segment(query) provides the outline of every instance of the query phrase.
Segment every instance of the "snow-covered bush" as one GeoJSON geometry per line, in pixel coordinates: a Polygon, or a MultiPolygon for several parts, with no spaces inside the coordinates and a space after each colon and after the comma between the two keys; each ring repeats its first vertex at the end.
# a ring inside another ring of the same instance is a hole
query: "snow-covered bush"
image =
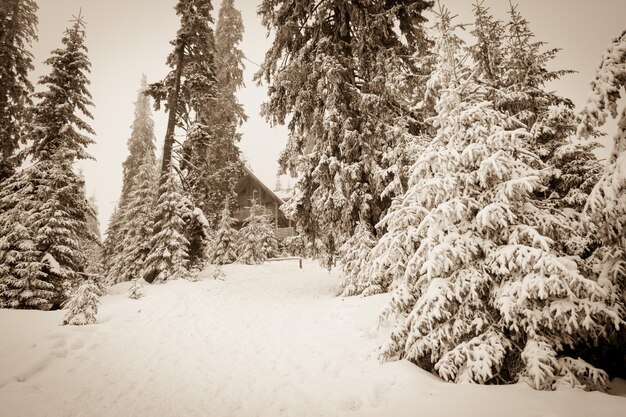
{"type": "Polygon", "coordinates": [[[224,280],[225,276],[225,274],[220,264],[213,266],[210,275],[210,279],[219,280],[224,280]]]}
{"type": "Polygon", "coordinates": [[[229,264],[235,261],[237,257],[237,253],[236,252],[237,232],[233,227],[236,221],[231,215],[228,204],[224,205],[218,225],[218,228],[212,240],[212,245],[209,249],[208,257],[210,264],[220,265],[229,264]]]}
{"type": "Polygon", "coordinates": [[[127,294],[128,298],[133,299],[137,299],[142,298],[143,294],[141,290],[142,284],[140,283],[140,279],[143,281],[141,278],[136,278],[131,281],[131,285],[128,290],[127,294]]]}
{"type": "Polygon", "coordinates": [[[238,250],[238,262],[246,264],[258,264],[263,262],[274,255],[277,249],[277,242],[274,231],[274,227],[271,222],[271,217],[266,208],[253,198],[251,199],[250,216],[244,221],[244,227],[239,231],[238,250]]]}
{"type": "Polygon", "coordinates": [[[75,291],[64,305],[64,309],[67,310],[63,321],[63,325],[79,325],[92,324],[96,322],[96,316],[100,302],[99,299],[99,290],[96,284],[91,279],[85,279],[81,285],[75,291]]]}

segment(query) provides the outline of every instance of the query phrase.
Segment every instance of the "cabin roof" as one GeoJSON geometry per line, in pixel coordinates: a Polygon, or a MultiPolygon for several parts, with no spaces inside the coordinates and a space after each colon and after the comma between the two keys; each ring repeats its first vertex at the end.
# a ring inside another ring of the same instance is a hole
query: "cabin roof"
{"type": "Polygon", "coordinates": [[[280,206],[286,202],[272,190],[268,187],[253,173],[251,169],[244,165],[244,175],[240,181],[236,190],[239,194],[243,178],[247,175],[248,176],[263,189],[271,199],[275,201],[280,206]]]}

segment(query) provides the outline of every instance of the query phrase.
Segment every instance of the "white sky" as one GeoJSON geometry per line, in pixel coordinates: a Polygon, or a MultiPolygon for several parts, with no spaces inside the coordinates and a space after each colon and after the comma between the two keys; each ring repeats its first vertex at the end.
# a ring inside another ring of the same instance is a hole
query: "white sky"
{"type": "MultiPolygon", "coordinates": [[[[82,167],[86,177],[88,196],[95,193],[98,204],[101,227],[103,232],[121,191],[122,172],[121,165],[127,154],[127,141],[133,119],[134,104],[142,72],[146,74],[150,83],[159,80],[169,71],[164,62],[171,48],[169,42],[174,36],[179,23],[174,11],[175,0],[39,0],[39,40],[33,49],[36,66],[34,76],[38,77],[49,70],[41,63],[49,56],[50,51],[60,45],[62,33],[72,15],[76,15],[80,8],[87,23],[87,45],[92,66],[91,89],[94,105],[92,126],[96,132],[96,145],[90,150],[98,162],[83,162],[82,167]]],[[[520,0],[519,10],[529,21],[537,39],[548,43],[547,47],[558,47],[563,49],[553,64],[553,69],[572,69],[579,72],[555,83],[552,87],[571,99],[580,107],[584,103],[589,92],[589,85],[602,53],[611,40],[625,29],[626,1],[612,0],[520,0]]],[[[276,178],[278,155],[286,143],[287,131],[284,127],[271,128],[259,114],[261,104],[265,99],[265,88],[256,86],[251,77],[257,69],[256,65],[246,61],[245,87],[238,95],[250,119],[242,128],[243,137],[240,148],[257,176],[272,188],[276,178]]],[[[260,0],[235,0],[236,7],[241,10],[246,31],[241,47],[250,61],[260,64],[271,43],[255,11],[260,0]]],[[[443,2],[458,16],[458,22],[472,22],[472,0],[448,0],[443,2]]],[[[155,131],[159,148],[165,132],[166,116],[163,112],[154,112],[155,131]]],[[[509,0],[486,0],[496,17],[504,18],[509,0]]],[[[213,17],[217,19],[220,0],[215,0],[213,17]]]]}

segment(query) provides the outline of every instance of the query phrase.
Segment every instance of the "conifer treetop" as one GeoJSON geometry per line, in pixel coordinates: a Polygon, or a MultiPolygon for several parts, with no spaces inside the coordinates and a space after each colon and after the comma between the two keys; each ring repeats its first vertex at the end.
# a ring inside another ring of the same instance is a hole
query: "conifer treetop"
{"type": "Polygon", "coordinates": [[[28,152],[35,160],[50,159],[55,152],[63,149],[66,157],[73,159],[93,159],[87,152],[87,147],[95,142],[85,134],[96,134],[89,124],[80,117],[79,113],[89,119],[93,118],[89,109],[93,105],[88,87],[90,82],[87,76],[90,70],[91,65],[88,58],[85,43],[85,23],[80,14],[65,32],[62,39],[63,47],[53,50],[50,57],[44,62],[51,67],[51,72],[41,77],[39,84],[48,89],[34,95],[41,100],[35,107],[34,126],[31,136],[33,143],[28,152]]]}

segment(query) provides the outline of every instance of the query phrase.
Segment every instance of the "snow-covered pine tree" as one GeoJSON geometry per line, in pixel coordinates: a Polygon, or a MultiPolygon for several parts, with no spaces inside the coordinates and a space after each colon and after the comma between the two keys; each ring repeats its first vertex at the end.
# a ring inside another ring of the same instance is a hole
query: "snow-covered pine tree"
{"type": "MultiPolygon", "coordinates": [[[[172,43],[175,48],[166,61],[172,70],[163,81],[150,85],[149,90],[158,108],[162,102],[167,101],[166,109],[169,113],[161,170],[161,182],[165,181],[165,176],[169,174],[173,152],[180,157],[179,169],[183,172],[186,190],[194,206],[189,212],[194,214],[196,206],[208,214],[203,202],[212,195],[214,190],[205,180],[213,170],[208,164],[209,148],[216,137],[216,128],[211,117],[217,119],[217,113],[209,111],[216,101],[215,39],[211,25],[213,21],[211,13],[213,8],[211,0],[179,0],[175,8],[181,22],[175,39],[172,43]],[[174,150],[174,134],[177,127],[187,130],[187,136],[181,149],[174,150]]],[[[204,226],[196,222],[198,216],[192,216],[187,219],[195,222],[185,229],[185,237],[191,244],[190,249],[198,248],[187,253],[192,265],[201,265],[204,259],[198,258],[203,255],[207,237],[203,230],[204,226]]]]}
{"type": "Polygon", "coordinates": [[[246,264],[258,264],[262,263],[274,254],[277,249],[277,241],[275,235],[274,230],[268,210],[255,198],[251,198],[250,216],[244,222],[243,228],[239,231],[238,244],[238,262],[246,264]]]}
{"type": "MultiPolygon", "coordinates": [[[[243,26],[240,12],[234,8],[233,0],[222,1],[214,37],[209,27],[205,28],[206,39],[203,45],[206,50],[197,57],[191,56],[186,59],[198,61],[197,67],[204,66],[207,70],[207,81],[203,95],[192,105],[197,118],[189,128],[187,139],[183,147],[183,156],[181,166],[187,173],[185,180],[195,203],[204,213],[211,227],[216,228],[225,199],[231,201],[235,186],[242,173],[242,165],[237,144],[241,138],[236,128],[246,119],[243,109],[236,96],[236,92],[243,84],[243,52],[237,48],[243,36],[243,26]],[[209,74],[215,78],[209,79],[209,74]]],[[[198,94],[197,89],[190,94],[198,94]]]]}
{"type": "Polygon", "coordinates": [[[156,166],[154,125],[150,108],[150,97],[146,94],[147,86],[146,74],[142,74],[141,83],[135,104],[134,117],[133,123],[131,127],[131,135],[127,142],[129,154],[123,164],[123,177],[122,190],[120,198],[120,205],[123,206],[126,198],[130,192],[134,181],[139,176],[139,172],[143,169],[143,165],[147,163],[156,166]]]}
{"type": "Polygon", "coordinates": [[[212,247],[209,251],[209,263],[216,265],[221,265],[233,263],[237,258],[237,232],[233,227],[236,221],[231,215],[228,202],[224,204],[224,205],[217,231],[215,233],[212,240],[212,247]]]}
{"type": "Polygon", "coordinates": [[[158,183],[153,155],[148,154],[143,156],[143,161],[139,166],[136,175],[132,180],[131,186],[126,197],[124,217],[120,219],[123,224],[123,234],[119,239],[119,250],[111,257],[107,280],[111,284],[133,280],[142,278],[142,272],[146,258],[150,250],[149,244],[153,234],[153,222],[154,208],[156,201],[156,188],[158,183]]]}
{"type": "Polygon", "coordinates": [[[310,240],[321,240],[329,266],[333,264],[339,248],[351,235],[360,218],[374,225],[390,203],[393,192],[385,193],[399,171],[392,169],[395,159],[393,152],[398,146],[412,141],[423,127],[423,117],[419,109],[412,108],[416,102],[414,94],[419,88],[421,69],[416,67],[414,56],[426,53],[428,43],[421,26],[425,19],[422,14],[433,2],[424,0],[376,1],[356,4],[337,0],[306,1],[264,0],[258,10],[266,27],[275,33],[274,40],[256,79],[268,83],[269,99],[261,110],[271,123],[288,125],[290,133],[287,145],[280,158],[281,169],[298,178],[295,195],[288,204],[287,211],[294,217],[301,232],[310,240]]]}
{"type": "Polygon", "coordinates": [[[21,308],[29,308],[47,310],[51,308],[58,297],[58,291],[45,273],[43,255],[36,247],[34,243],[34,232],[27,221],[30,215],[38,205],[35,193],[30,190],[31,176],[29,172],[22,171],[11,176],[2,186],[0,193],[0,307],[21,308]]]}
{"type": "Polygon", "coordinates": [[[32,55],[28,49],[36,38],[36,28],[38,21],[36,14],[38,7],[34,0],[5,0],[0,3],[0,183],[11,175],[19,164],[16,154],[26,132],[27,122],[30,118],[30,108],[32,104],[31,95],[33,88],[28,76],[33,67],[32,60],[32,55]]]}
{"type": "Polygon", "coordinates": [[[146,92],[147,86],[145,74],[143,75],[135,104],[134,119],[131,128],[131,135],[128,141],[129,154],[123,164],[123,177],[122,190],[116,209],[110,218],[103,247],[103,263],[109,282],[116,283],[131,279],[138,272],[133,268],[133,275],[119,272],[127,270],[128,264],[121,265],[120,259],[129,256],[127,239],[135,242],[139,239],[141,243],[139,251],[143,253],[147,242],[152,233],[139,232],[144,237],[128,237],[129,232],[135,234],[137,230],[129,231],[129,220],[144,224],[138,229],[145,228],[146,214],[152,208],[155,201],[154,191],[157,184],[154,171],[156,167],[154,126],[150,109],[150,99],[146,92]],[[132,189],[140,195],[135,197],[131,203],[130,193],[132,189]],[[128,212],[141,213],[139,218],[130,217],[128,212]]]}
{"type": "Polygon", "coordinates": [[[4,250],[0,250],[0,262],[6,271],[7,265],[20,262],[9,268],[10,274],[0,278],[4,283],[8,306],[47,309],[61,304],[84,278],[87,265],[86,252],[87,242],[96,242],[96,237],[88,228],[95,215],[85,196],[84,181],[74,172],[73,163],[78,159],[91,158],[85,148],[94,141],[84,134],[94,132],[80,116],[91,117],[88,108],[91,104],[86,74],[90,67],[84,44],[84,22],[78,17],[62,38],[63,47],[53,51],[46,63],[51,66],[50,74],[42,77],[40,83],[46,88],[35,96],[40,99],[33,111],[33,125],[28,138],[33,141],[26,152],[33,159],[33,164],[4,182],[1,194],[4,207],[0,212],[0,226],[16,229],[16,233],[2,243],[4,250]]]}
{"type": "Polygon", "coordinates": [[[580,272],[575,258],[564,256],[545,233],[543,223],[559,221],[534,202],[533,195],[536,188],[542,186],[542,171],[532,167],[537,159],[528,140],[531,135],[517,120],[500,111],[488,100],[489,90],[480,85],[464,63],[465,56],[447,11],[441,10],[438,16],[436,47],[438,61],[434,76],[443,85],[436,107],[438,114],[432,121],[437,130],[435,138],[413,167],[408,190],[389,217],[408,213],[415,225],[413,231],[395,249],[408,253],[408,262],[403,276],[394,288],[391,301],[383,317],[399,316],[397,325],[382,352],[382,358],[406,358],[450,381],[487,383],[508,382],[523,379],[536,389],[551,389],[564,385],[597,389],[606,387],[606,373],[563,354],[563,350],[582,342],[599,343],[610,329],[623,324],[619,316],[620,306],[615,300],[616,286],[585,278],[580,272]]]}
{"type": "MultiPolygon", "coordinates": [[[[589,260],[590,269],[598,278],[598,282],[609,282],[622,290],[622,301],[626,304],[626,105],[620,112],[618,106],[626,91],[626,30],[614,39],[603,56],[592,85],[592,94],[582,112],[582,119],[578,130],[579,136],[588,137],[595,134],[594,129],[603,125],[609,117],[619,119],[614,137],[613,148],[607,164],[589,197],[583,211],[586,230],[600,244],[589,260]]],[[[623,327],[612,339],[607,351],[601,352],[595,357],[611,368],[613,375],[626,376],[626,331],[623,327]]],[[[626,311],[622,310],[622,318],[626,321],[626,311]]]]}
{"type": "Polygon", "coordinates": [[[373,233],[371,225],[367,222],[360,221],[357,226],[354,233],[340,249],[340,254],[343,273],[343,278],[339,287],[343,296],[349,296],[359,294],[365,289],[363,284],[369,282],[368,278],[362,276],[367,270],[369,263],[369,257],[372,249],[376,243],[375,237],[373,233]]]}
{"type": "Polygon", "coordinates": [[[89,74],[91,65],[88,58],[85,42],[84,22],[79,16],[71,27],[67,29],[62,39],[63,47],[52,51],[52,56],[44,62],[51,67],[51,73],[40,78],[39,84],[46,86],[47,90],[34,94],[40,101],[34,108],[34,128],[28,138],[33,142],[26,153],[35,160],[43,160],[50,159],[58,149],[63,149],[66,157],[73,161],[80,159],[93,159],[87,152],[86,148],[95,142],[83,133],[94,134],[93,129],[78,115],[81,113],[88,118],[93,118],[88,108],[93,106],[88,88],[90,82],[87,76],[89,74]]]}
{"type": "Polygon", "coordinates": [[[184,211],[181,204],[183,197],[180,192],[180,186],[175,173],[170,172],[159,187],[158,200],[154,213],[154,222],[153,235],[149,242],[149,252],[144,263],[144,279],[151,283],[161,283],[172,279],[188,277],[188,256],[187,252],[189,243],[184,235],[185,230],[184,211]]]}
{"type": "Polygon", "coordinates": [[[506,25],[492,17],[481,1],[474,6],[475,18],[475,28],[473,32],[477,42],[469,48],[478,68],[477,77],[490,88],[489,98],[498,109],[514,117],[524,124],[532,135],[529,139],[532,151],[541,158],[534,162],[534,167],[550,173],[544,177],[544,187],[538,187],[535,191],[536,202],[561,220],[553,225],[556,229],[548,234],[571,255],[582,255],[589,250],[589,240],[579,233],[581,228],[576,226],[579,222],[579,214],[593,185],[597,181],[601,166],[593,152],[595,145],[574,143],[572,138],[579,122],[572,101],[547,89],[548,84],[572,72],[567,70],[555,71],[549,69],[548,65],[556,56],[560,49],[555,48],[544,51],[545,42],[535,41],[528,21],[523,18],[516,5],[510,4],[509,20],[506,25]]]}
{"type": "Polygon", "coordinates": [[[63,321],[63,325],[84,325],[96,323],[96,317],[100,303],[99,298],[99,288],[93,280],[89,279],[85,279],[75,291],[63,306],[66,311],[63,321]]]}

